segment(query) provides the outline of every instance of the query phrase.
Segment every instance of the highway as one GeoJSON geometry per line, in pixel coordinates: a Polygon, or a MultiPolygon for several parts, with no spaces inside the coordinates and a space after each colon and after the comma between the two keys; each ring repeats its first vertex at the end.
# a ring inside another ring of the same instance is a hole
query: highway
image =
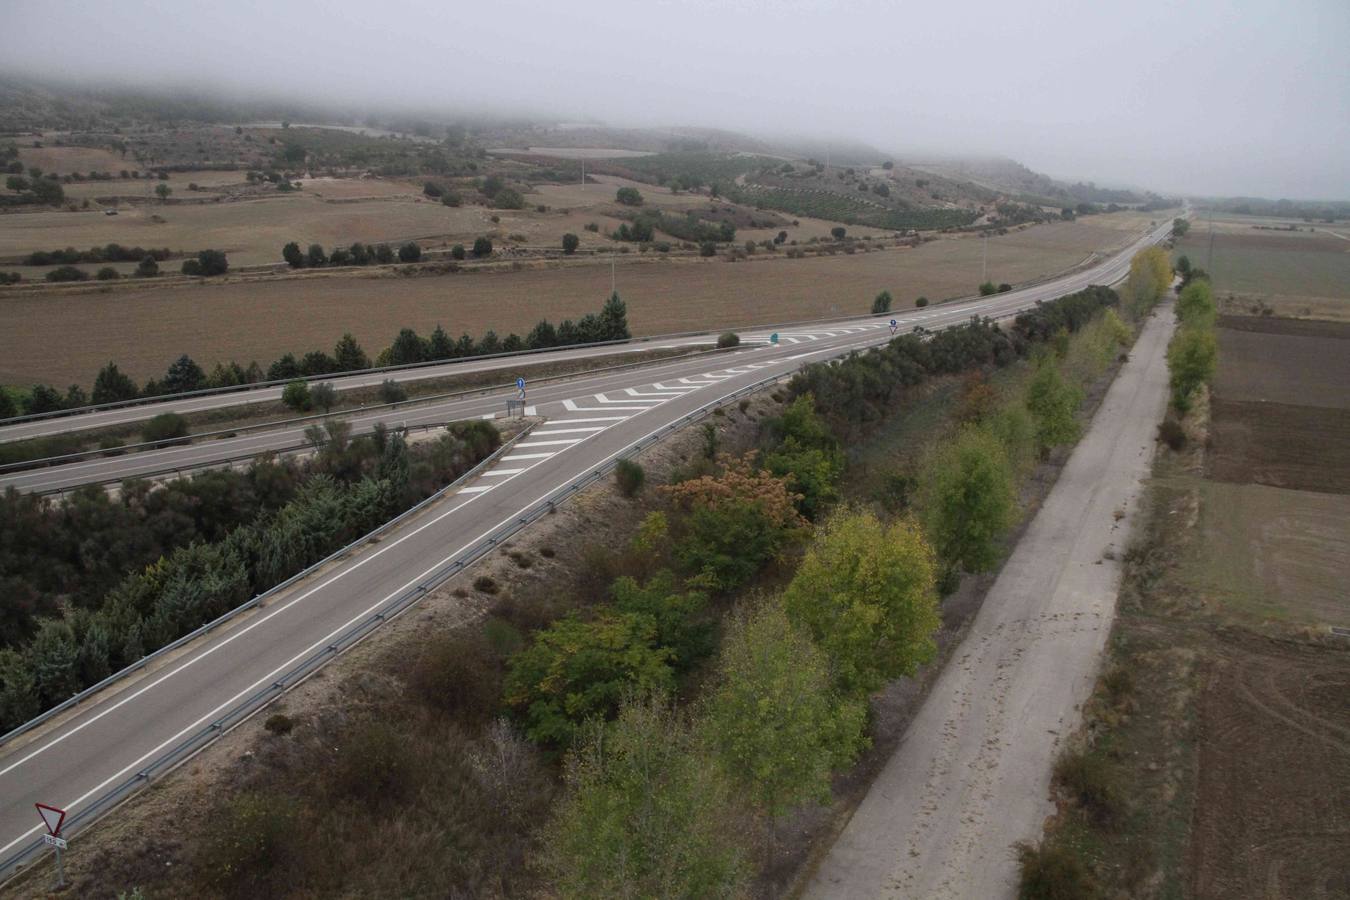
{"type": "MultiPolygon", "coordinates": [[[[779,345],[759,344],[736,353],[679,362],[659,362],[639,369],[576,379],[530,392],[526,401],[544,421],[479,478],[313,576],[272,597],[264,606],[239,616],[172,656],[122,681],[68,713],[0,747],[0,861],[39,841],[42,826],[33,806],[36,801],[58,806],[77,816],[111,788],[137,775],[148,763],[198,729],[210,726],[238,701],[272,685],[299,660],[332,644],[338,635],[540,503],[559,498],[570,483],[686,415],[763,379],[790,374],[803,365],[889,340],[892,315],[902,333],[920,325],[931,330],[962,323],[975,314],[1000,317],[1093,284],[1112,284],[1125,277],[1133,252],[1166,236],[1171,223],[1153,230],[1101,265],[1051,282],[995,296],[798,331],[781,331],[779,345]]],[[[200,465],[240,450],[295,441],[295,434],[271,432],[234,440],[95,461],[71,477],[66,466],[13,476],[33,479],[16,486],[34,490],[44,478],[94,478],[132,471],[161,454],[180,454],[186,465],[200,465]]],[[[453,401],[382,416],[390,425],[494,415],[503,411],[504,396],[453,401]]],[[[357,417],[357,428],[369,428],[378,417],[357,417]]],[[[764,341],[765,333],[750,333],[742,338],[764,341]]]]}

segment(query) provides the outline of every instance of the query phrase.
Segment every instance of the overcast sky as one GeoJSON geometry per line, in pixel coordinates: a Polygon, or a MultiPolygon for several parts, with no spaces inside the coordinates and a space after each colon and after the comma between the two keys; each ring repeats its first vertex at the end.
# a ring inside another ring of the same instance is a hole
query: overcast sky
{"type": "Polygon", "coordinates": [[[759,133],[829,135],[866,141],[888,150],[1008,155],[1049,174],[1190,193],[1350,199],[1350,0],[1080,0],[965,0],[833,3],[822,0],[580,0],[489,0],[485,2],[330,0],[326,2],[157,0],[0,0],[4,67],[29,74],[124,79],[166,86],[257,88],[319,98],[597,118],[615,125],[709,125],[759,133]]]}

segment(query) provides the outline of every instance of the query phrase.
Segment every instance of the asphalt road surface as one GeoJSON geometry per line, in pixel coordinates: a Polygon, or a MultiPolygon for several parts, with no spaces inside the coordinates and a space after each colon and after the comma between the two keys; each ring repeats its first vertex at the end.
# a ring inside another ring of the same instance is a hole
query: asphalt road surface
{"type": "MultiPolygon", "coordinates": [[[[167,660],[123,681],[68,713],[0,747],[0,860],[39,837],[42,826],[32,804],[40,801],[76,813],[189,732],[206,725],[239,698],[268,685],[297,660],[331,642],[334,636],[530,507],[553,497],[566,485],[671,422],[742,387],[889,338],[888,316],[780,334],[783,343],[693,362],[668,363],[550,386],[526,398],[546,421],[502,457],[493,470],[319,573],[272,598],[266,605],[234,619],[167,660]]],[[[1000,316],[1096,283],[1110,284],[1124,277],[1134,250],[1167,235],[1163,226],[1100,266],[1042,285],[980,300],[894,314],[902,330],[958,324],[973,314],[1000,316]]],[[[245,449],[265,450],[270,439],[283,445],[295,435],[261,436],[97,461],[82,469],[62,467],[12,477],[5,482],[31,489],[72,474],[85,479],[132,474],[152,456],[178,454],[190,465],[245,449]]],[[[486,398],[409,411],[408,424],[497,413],[504,398],[486,398]]],[[[374,421],[358,417],[358,427],[369,427],[374,421]]]]}
{"type": "Polygon", "coordinates": [[[1048,497],[993,584],[970,630],[939,677],[899,745],[816,874],[805,896],[835,900],[910,898],[1002,900],[1016,896],[1018,870],[1012,844],[1039,839],[1045,818],[1054,812],[1049,799],[1051,766],[1062,744],[1079,726],[1081,705],[1089,696],[1113,617],[1130,523],[1153,456],[1155,431],[1167,404],[1168,380],[1165,352],[1174,325],[1170,305],[1150,320],[1048,497]]]}

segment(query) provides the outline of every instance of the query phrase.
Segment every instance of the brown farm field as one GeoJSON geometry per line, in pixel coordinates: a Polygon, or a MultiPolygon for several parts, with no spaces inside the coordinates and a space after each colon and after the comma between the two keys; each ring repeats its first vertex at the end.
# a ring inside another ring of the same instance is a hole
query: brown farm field
{"type": "MultiPolygon", "coordinates": [[[[216,361],[269,362],[285,353],[330,347],[348,329],[372,353],[387,345],[402,326],[426,333],[439,323],[453,333],[524,333],[540,319],[574,318],[597,309],[610,290],[610,266],[601,262],[549,268],[422,277],[375,277],[375,272],[246,282],[137,288],[128,285],[103,293],[15,293],[0,299],[0,383],[89,384],[98,369],[112,359],[137,380],[159,375],[172,359],[185,352],[209,369],[216,361]],[[59,335],[60,354],[49,352],[59,335]]],[[[982,242],[972,239],[941,239],[917,247],[792,260],[761,255],[744,262],[619,256],[616,271],[617,288],[628,304],[630,325],[636,336],[866,313],[875,294],[886,288],[905,309],[921,294],[935,300],[972,294],[980,279],[982,242]]],[[[1102,225],[1064,222],[1015,232],[989,240],[989,276],[996,281],[1023,282],[1055,274],[1126,243],[1134,233],[1102,225]]],[[[480,214],[478,209],[447,212],[480,214]]]]}
{"type": "Polygon", "coordinates": [[[1251,298],[1282,296],[1308,298],[1332,298],[1350,303],[1350,239],[1340,232],[1350,233],[1350,228],[1297,224],[1303,230],[1296,232],[1260,230],[1251,226],[1265,222],[1243,220],[1239,218],[1215,219],[1213,226],[1213,246],[1211,259],[1210,223],[1202,219],[1195,220],[1189,232],[1178,244],[1175,255],[1186,254],[1193,264],[1208,269],[1218,294],[1232,293],[1251,298]]]}

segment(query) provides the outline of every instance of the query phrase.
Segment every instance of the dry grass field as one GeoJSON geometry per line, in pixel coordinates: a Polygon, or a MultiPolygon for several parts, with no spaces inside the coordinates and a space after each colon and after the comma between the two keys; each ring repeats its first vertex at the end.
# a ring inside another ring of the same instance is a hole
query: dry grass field
{"type": "Polygon", "coordinates": [[[63,175],[76,172],[85,173],[93,171],[118,173],[121,169],[141,168],[137,163],[107,149],[72,146],[57,147],[46,143],[40,148],[31,147],[31,140],[26,147],[23,141],[17,141],[19,148],[19,158],[26,168],[39,167],[45,172],[56,172],[63,175]]]}
{"type": "MultiPolygon", "coordinates": [[[[185,352],[209,369],[216,361],[268,362],[285,353],[329,347],[349,329],[371,353],[387,345],[402,326],[426,333],[439,323],[453,333],[525,333],[538,319],[576,318],[597,308],[610,290],[610,266],[602,261],[549,268],[405,278],[337,274],[256,282],[134,288],[128,285],[103,293],[15,293],[0,300],[0,383],[89,384],[99,367],[112,359],[137,380],[159,375],[173,358],[185,352]],[[60,354],[49,350],[59,334],[60,354]]],[[[982,246],[977,239],[942,239],[914,248],[790,260],[759,255],[743,262],[618,256],[617,288],[628,304],[630,326],[636,335],[734,327],[867,312],[876,293],[889,289],[901,309],[923,294],[933,300],[972,294],[980,280],[982,246]]],[[[1133,233],[1099,224],[1066,221],[990,239],[987,270],[994,281],[1022,282],[1055,274],[1127,242],[1133,233]]],[[[485,211],[416,204],[402,206],[476,216],[485,211]]],[[[327,206],[308,202],[308,208],[346,210],[360,204],[327,206]]]]}
{"type": "Polygon", "coordinates": [[[1186,254],[1193,264],[1208,269],[1218,294],[1234,293],[1250,299],[1277,296],[1350,300],[1350,240],[1338,235],[1350,230],[1344,227],[1288,223],[1243,217],[1225,217],[1214,220],[1212,259],[1210,249],[1210,222],[1197,218],[1188,234],[1178,244],[1176,254],[1186,254]],[[1281,226],[1293,224],[1304,230],[1296,232],[1263,230],[1252,226],[1281,226]]]}

